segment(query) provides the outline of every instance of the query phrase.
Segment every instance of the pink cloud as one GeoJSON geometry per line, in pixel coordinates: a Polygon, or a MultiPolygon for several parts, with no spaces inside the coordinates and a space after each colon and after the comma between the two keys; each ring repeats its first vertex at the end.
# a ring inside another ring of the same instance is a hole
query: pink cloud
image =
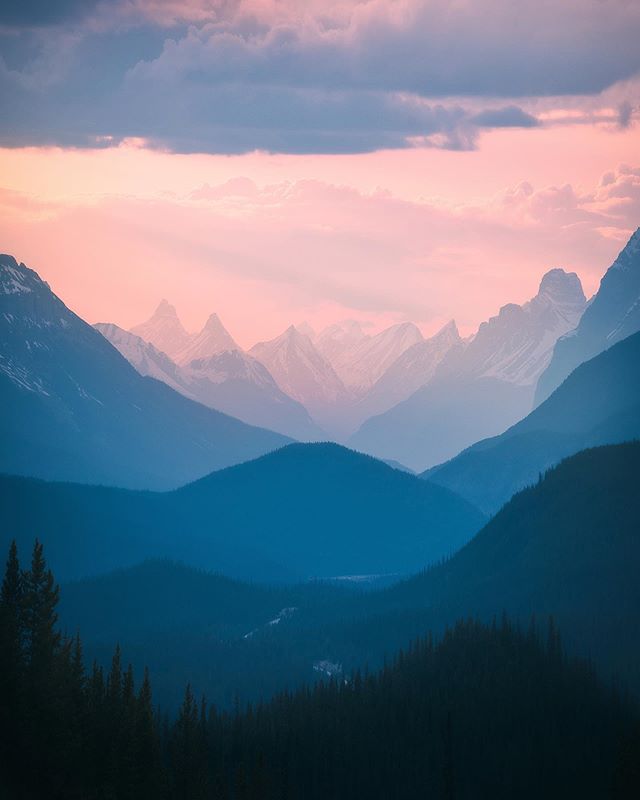
{"type": "Polygon", "coordinates": [[[274,335],[292,321],[307,318],[317,327],[343,317],[361,316],[378,326],[412,318],[428,332],[453,316],[467,334],[507,301],[521,302],[534,294],[542,273],[557,265],[579,272],[588,293],[593,292],[601,275],[638,219],[639,170],[623,167],[589,193],[568,185],[538,189],[524,182],[481,205],[448,207],[424,201],[401,199],[386,191],[367,191],[310,179],[258,185],[246,177],[198,187],[186,193],[154,199],[114,196],[90,203],[60,203],[53,217],[50,202],[42,215],[40,202],[10,191],[0,198],[10,223],[0,225],[3,240],[10,243],[16,255],[41,271],[59,293],[90,320],[114,321],[127,327],[143,318],[161,295],[173,299],[189,326],[194,328],[215,309],[243,344],[274,335]]]}

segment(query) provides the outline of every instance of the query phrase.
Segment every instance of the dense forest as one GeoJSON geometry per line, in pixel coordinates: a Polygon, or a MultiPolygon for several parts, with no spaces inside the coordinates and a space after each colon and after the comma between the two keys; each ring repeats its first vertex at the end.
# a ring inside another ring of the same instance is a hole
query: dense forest
{"type": "Polygon", "coordinates": [[[638,715],[629,700],[602,686],[588,663],[567,659],[552,621],[544,633],[534,626],[523,632],[506,620],[486,626],[474,621],[457,622],[437,643],[428,636],[416,641],[376,674],[359,673],[280,695],[262,705],[219,712],[187,687],[180,712],[171,718],[154,708],[148,673],[138,685],[116,646],[110,669],[85,668],[80,639],[62,636],[57,627],[58,587],[45,562],[42,546],[36,542],[28,570],[21,569],[15,545],[11,548],[2,585],[0,608],[0,674],[3,712],[0,723],[1,793],[17,800],[46,797],[66,799],[218,798],[241,800],[293,798],[555,798],[633,798],[639,790],[638,715]]]}

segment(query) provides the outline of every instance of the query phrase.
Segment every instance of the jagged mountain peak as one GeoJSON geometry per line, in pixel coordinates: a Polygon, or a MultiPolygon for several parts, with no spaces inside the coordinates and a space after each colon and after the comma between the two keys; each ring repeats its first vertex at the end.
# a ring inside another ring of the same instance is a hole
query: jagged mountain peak
{"type": "Polygon", "coordinates": [[[550,364],[540,378],[536,392],[536,405],[547,398],[577,366],[618,342],[640,330],[640,227],[634,233],[602,278],[598,292],[590,301],[575,330],[558,341],[550,364]]]}
{"type": "Polygon", "coordinates": [[[400,322],[372,336],[362,334],[346,348],[339,350],[332,359],[332,364],[345,384],[359,394],[366,392],[406,350],[418,342],[424,341],[422,334],[413,322],[400,322]]]}
{"type": "Polygon", "coordinates": [[[420,340],[424,338],[420,330],[413,322],[408,321],[394,324],[381,332],[378,336],[383,337],[388,337],[408,334],[416,337],[416,339],[420,340]]]}
{"type": "Polygon", "coordinates": [[[226,351],[242,350],[229,333],[216,313],[211,313],[200,333],[190,338],[189,342],[175,354],[175,360],[180,364],[185,365],[197,359],[201,359],[213,356],[226,351]]]}
{"type": "Polygon", "coordinates": [[[131,328],[130,332],[138,336],[172,358],[187,345],[191,338],[183,326],[177,314],[175,307],[164,298],[148,320],[131,328]]]}
{"type": "Polygon", "coordinates": [[[457,327],[456,321],[452,319],[443,326],[440,330],[436,332],[432,338],[450,336],[459,340],[460,336],[459,331],[457,327]]]}
{"type": "Polygon", "coordinates": [[[310,337],[296,326],[292,324],[279,336],[274,339],[269,343],[274,345],[285,344],[290,347],[299,347],[305,349],[311,349],[316,350],[310,337]]]}
{"type": "Polygon", "coordinates": [[[220,318],[217,313],[213,312],[209,316],[202,330],[217,333],[222,331],[226,334],[227,332],[220,318]]]}
{"type": "Polygon", "coordinates": [[[8,254],[0,254],[0,294],[10,295],[11,294],[25,294],[33,291],[38,288],[43,287],[48,288],[48,285],[40,278],[36,272],[30,269],[23,264],[18,262],[14,257],[8,254]]]}
{"type": "Polygon", "coordinates": [[[160,302],[155,311],[152,317],[173,317],[178,318],[177,312],[175,306],[171,304],[165,299],[163,298],[160,302]]]}
{"type": "Polygon", "coordinates": [[[575,272],[567,272],[561,268],[555,268],[546,272],[541,281],[537,297],[540,298],[545,298],[555,303],[566,305],[575,305],[580,307],[584,307],[586,300],[580,279],[575,272]]]}
{"type": "Polygon", "coordinates": [[[316,332],[312,326],[308,322],[304,321],[296,325],[297,329],[303,334],[307,336],[313,341],[316,339],[316,332]]]}

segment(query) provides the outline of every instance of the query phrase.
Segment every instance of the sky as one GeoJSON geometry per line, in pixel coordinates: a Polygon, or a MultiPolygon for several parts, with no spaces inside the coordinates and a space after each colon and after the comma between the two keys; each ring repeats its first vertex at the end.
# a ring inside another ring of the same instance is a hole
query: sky
{"type": "Polygon", "coordinates": [[[453,317],[465,336],[507,302],[524,302],[535,294],[543,272],[558,266],[578,273],[589,296],[640,220],[640,4],[634,0],[575,0],[516,3],[511,0],[66,0],[6,0],[0,7],[0,248],[36,269],[69,306],[90,322],[111,321],[128,328],[148,317],[163,296],[173,303],[187,328],[196,331],[215,310],[240,344],[249,346],[305,319],[317,328],[344,318],[362,319],[372,331],[397,322],[413,320],[428,336],[453,317]]]}

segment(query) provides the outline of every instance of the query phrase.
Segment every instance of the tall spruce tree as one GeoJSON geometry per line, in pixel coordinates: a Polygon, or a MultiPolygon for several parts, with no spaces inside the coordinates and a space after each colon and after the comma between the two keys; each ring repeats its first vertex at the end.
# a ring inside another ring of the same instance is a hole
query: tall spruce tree
{"type": "Polygon", "coordinates": [[[55,626],[58,618],[56,609],[59,598],[59,588],[55,583],[52,572],[47,568],[42,545],[36,538],[33,550],[30,570],[24,573],[23,605],[26,665],[30,680],[36,690],[43,690],[48,687],[56,672],[56,660],[61,637],[55,626]]]}
{"type": "Polygon", "coordinates": [[[11,765],[16,765],[22,748],[24,733],[21,716],[19,712],[24,690],[23,681],[24,667],[22,655],[22,618],[23,582],[19,563],[16,543],[13,541],[10,548],[0,594],[0,704],[2,708],[0,715],[0,790],[4,782],[8,786],[11,765]]]}

